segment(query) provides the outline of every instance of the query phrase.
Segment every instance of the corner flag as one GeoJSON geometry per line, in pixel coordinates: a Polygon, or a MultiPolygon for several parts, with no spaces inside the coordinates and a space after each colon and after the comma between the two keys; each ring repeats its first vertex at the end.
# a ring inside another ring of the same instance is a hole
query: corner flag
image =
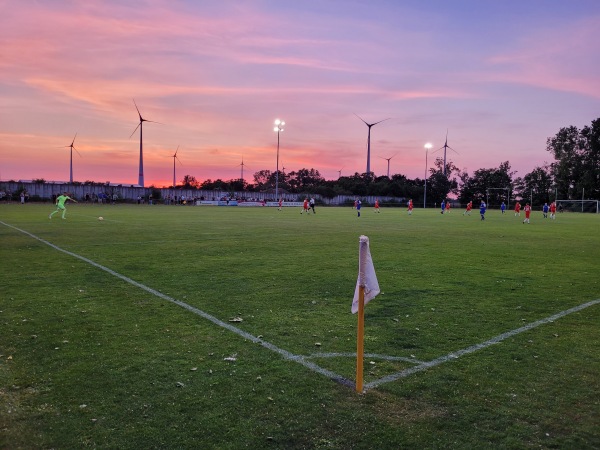
{"type": "Polygon", "coordinates": [[[360,236],[359,253],[359,271],[358,278],[351,310],[353,314],[358,313],[357,340],[356,381],[356,392],[363,393],[363,370],[364,348],[364,308],[367,303],[377,295],[380,291],[369,249],[369,239],[365,236],[360,236]]]}
{"type": "Polygon", "coordinates": [[[380,293],[380,290],[369,248],[369,240],[367,236],[360,236],[359,253],[359,272],[352,305],[351,310],[352,314],[356,314],[359,309],[359,288],[364,286],[364,305],[380,293]]]}

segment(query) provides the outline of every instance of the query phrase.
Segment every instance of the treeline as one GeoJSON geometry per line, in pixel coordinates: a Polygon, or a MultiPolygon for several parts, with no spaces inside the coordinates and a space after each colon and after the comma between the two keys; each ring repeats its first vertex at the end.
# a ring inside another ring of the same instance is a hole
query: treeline
{"type": "MultiPolygon", "coordinates": [[[[600,118],[580,130],[573,126],[563,128],[553,137],[547,139],[546,149],[556,161],[538,167],[521,177],[517,177],[508,161],[501,162],[498,167],[477,169],[471,174],[459,170],[451,161],[447,162],[445,172],[443,158],[436,159],[427,179],[427,204],[439,203],[450,196],[458,198],[461,203],[485,201],[494,206],[509,198],[540,204],[557,199],[600,199],[600,118]]],[[[200,184],[193,176],[185,176],[181,187],[193,187],[209,190],[214,189],[227,191],[274,192],[277,179],[280,192],[296,194],[309,192],[330,198],[340,195],[375,196],[391,196],[411,198],[418,204],[422,204],[426,181],[420,178],[410,179],[398,173],[390,177],[364,173],[341,177],[336,180],[325,180],[316,169],[302,169],[287,173],[262,170],[254,174],[252,184],[239,179],[227,181],[219,180],[207,180],[200,184]]]]}

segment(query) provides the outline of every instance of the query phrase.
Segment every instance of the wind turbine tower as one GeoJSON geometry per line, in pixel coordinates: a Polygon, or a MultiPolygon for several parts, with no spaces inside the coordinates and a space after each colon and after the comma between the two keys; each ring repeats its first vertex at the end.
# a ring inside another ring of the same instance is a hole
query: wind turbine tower
{"type": "Polygon", "coordinates": [[[144,188],[144,182],[143,159],[143,122],[148,122],[159,123],[157,122],[151,121],[143,118],[136,104],[134,98],[133,100],[134,104],[138,113],[139,119],[139,123],[130,136],[130,139],[139,127],[140,131],[140,145],[139,162],[139,166],[138,185],[144,188]]]}
{"type": "Polygon", "coordinates": [[[391,158],[387,158],[379,157],[385,160],[387,160],[387,177],[390,178],[390,160],[397,155],[397,153],[390,157],[391,158]]]}
{"type": "Polygon", "coordinates": [[[176,150],[176,151],[172,157],[173,159],[173,187],[175,190],[176,186],[176,159],[181,165],[181,163],[177,155],[179,147],[179,144],[176,150]]]}
{"type": "Polygon", "coordinates": [[[244,185],[244,170],[245,164],[242,155],[242,160],[240,165],[241,167],[241,177],[242,185],[244,185]]]}
{"type": "Polygon", "coordinates": [[[443,149],[444,151],[444,166],[443,168],[444,176],[447,177],[447,169],[446,165],[447,155],[447,149],[449,149],[453,151],[458,154],[459,154],[457,151],[450,147],[447,143],[448,133],[448,129],[447,131],[446,138],[444,146],[443,146],[434,152],[434,153],[443,149]]]}
{"type": "Polygon", "coordinates": [[[70,148],[70,182],[72,185],[73,181],[73,151],[74,149],[81,158],[81,155],[74,146],[74,142],[77,135],[77,133],[76,133],[70,145],[63,147],[66,148],[70,148]]]}
{"type": "Polygon", "coordinates": [[[371,129],[373,126],[382,122],[390,119],[391,118],[384,119],[374,123],[367,123],[366,121],[356,114],[355,114],[358,118],[366,124],[368,128],[367,152],[367,156],[366,173],[369,174],[371,173],[370,166],[370,141],[371,129]]]}

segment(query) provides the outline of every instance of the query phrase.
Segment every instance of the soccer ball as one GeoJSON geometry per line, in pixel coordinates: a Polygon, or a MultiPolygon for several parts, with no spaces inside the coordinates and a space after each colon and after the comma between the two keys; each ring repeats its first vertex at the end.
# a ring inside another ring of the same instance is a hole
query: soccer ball
{"type": "Polygon", "coordinates": [[[105,219],[101,216],[99,217],[98,218],[99,221],[103,221],[105,219]]]}

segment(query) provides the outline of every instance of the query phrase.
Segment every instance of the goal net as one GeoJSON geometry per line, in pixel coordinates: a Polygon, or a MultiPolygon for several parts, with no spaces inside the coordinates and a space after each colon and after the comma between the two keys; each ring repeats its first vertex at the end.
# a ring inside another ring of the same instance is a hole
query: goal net
{"type": "Polygon", "coordinates": [[[557,210],[559,212],[576,212],[599,213],[600,211],[600,200],[556,200],[557,210]]]}

